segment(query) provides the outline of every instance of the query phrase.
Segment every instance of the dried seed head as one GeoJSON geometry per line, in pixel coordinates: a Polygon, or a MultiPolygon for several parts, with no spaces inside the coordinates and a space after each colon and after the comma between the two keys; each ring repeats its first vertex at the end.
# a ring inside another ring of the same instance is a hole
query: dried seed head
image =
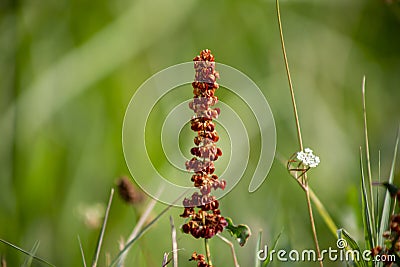
{"type": "MultiPolygon", "coordinates": [[[[216,126],[213,120],[218,118],[221,109],[212,107],[218,103],[218,99],[215,95],[215,90],[220,87],[216,81],[219,77],[219,73],[215,71],[214,57],[209,49],[200,52],[200,55],[194,58],[195,79],[192,84],[193,88],[193,99],[189,104],[189,108],[194,111],[194,115],[191,120],[191,129],[198,134],[194,139],[195,146],[190,151],[194,157],[186,162],[186,170],[194,172],[191,179],[195,187],[199,188],[199,192],[193,193],[191,197],[184,199],[183,204],[185,207],[181,217],[190,219],[182,227],[182,231],[187,234],[191,234],[195,238],[203,238],[208,239],[221,232],[228,224],[224,217],[222,217],[219,208],[219,202],[211,194],[212,189],[224,189],[226,185],[226,181],[218,179],[218,176],[214,174],[215,169],[214,162],[222,155],[222,151],[215,143],[220,139],[215,129],[216,126]]],[[[197,261],[197,266],[204,267],[211,267],[206,263],[203,255],[194,253],[191,259],[197,261]]]]}
{"type": "Polygon", "coordinates": [[[120,196],[126,203],[131,204],[136,204],[140,203],[144,200],[144,196],[143,192],[136,188],[135,186],[128,177],[124,176],[120,177],[117,181],[118,192],[120,196]]]}

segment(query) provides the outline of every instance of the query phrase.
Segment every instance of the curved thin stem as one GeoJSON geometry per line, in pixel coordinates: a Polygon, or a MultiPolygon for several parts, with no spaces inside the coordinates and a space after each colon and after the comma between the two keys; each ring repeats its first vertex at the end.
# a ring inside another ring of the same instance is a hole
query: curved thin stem
{"type": "Polygon", "coordinates": [[[296,102],[294,93],[293,86],[290,73],[287,56],[285,46],[282,27],[280,12],[279,4],[279,0],[276,0],[277,12],[279,30],[282,50],[285,64],[286,72],[288,80],[291,97],[293,107],[296,126],[299,145],[300,147],[300,151],[304,150],[303,149],[303,145],[301,133],[300,124],[298,115],[296,102]]]}
{"type": "Polygon", "coordinates": [[[232,242],[227,239],[221,235],[219,234],[216,235],[227,244],[230,246],[233,259],[234,263],[234,266],[236,267],[240,267],[238,262],[235,250],[233,245],[232,242]]]}

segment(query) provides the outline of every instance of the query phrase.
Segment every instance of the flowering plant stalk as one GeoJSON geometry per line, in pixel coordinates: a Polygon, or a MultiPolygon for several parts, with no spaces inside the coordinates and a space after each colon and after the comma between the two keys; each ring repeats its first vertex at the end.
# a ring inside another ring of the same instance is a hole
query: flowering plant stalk
{"type": "Polygon", "coordinates": [[[206,255],[198,254],[194,252],[190,260],[197,261],[197,267],[212,267],[212,263],[208,240],[217,234],[223,231],[228,224],[227,220],[222,216],[219,207],[219,203],[214,196],[211,195],[211,190],[224,189],[226,184],[225,180],[220,180],[214,172],[215,170],[214,161],[218,159],[222,154],[222,150],[215,145],[219,139],[213,120],[217,118],[220,113],[220,108],[211,108],[218,102],[218,98],[214,95],[215,91],[219,86],[216,80],[220,76],[215,70],[214,57],[209,49],[200,52],[201,55],[194,57],[195,79],[192,84],[194,97],[189,106],[195,113],[191,120],[191,129],[197,133],[194,142],[196,146],[191,149],[191,153],[194,157],[190,160],[186,162],[186,170],[194,172],[190,180],[199,191],[194,193],[190,198],[185,198],[183,202],[184,207],[184,211],[181,217],[189,219],[182,227],[183,232],[191,235],[197,239],[204,238],[206,255]]]}
{"type": "Polygon", "coordinates": [[[307,171],[311,168],[316,167],[320,161],[319,157],[318,157],[313,154],[311,149],[307,148],[304,149],[299,120],[293,87],[286,52],[283,35],[280,13],[279,4],[279,0],[276,0],[277,13],[278,23],[282,49],[291,97],[295,120],[298,140],[299,146],[299,152],[296,152],[289,160],[287,164],[287,168],[289,172],[296,180],[305,193],[307,205],[313,237],[316,250],[319,261],[319,265],[323,267],[323,262],[321,256],[321,251],[319,245],[313,213],[311,202],[309,182],[307,175],[307,171]],[[293,163],[295,165],[293,168],[293,163]]]}

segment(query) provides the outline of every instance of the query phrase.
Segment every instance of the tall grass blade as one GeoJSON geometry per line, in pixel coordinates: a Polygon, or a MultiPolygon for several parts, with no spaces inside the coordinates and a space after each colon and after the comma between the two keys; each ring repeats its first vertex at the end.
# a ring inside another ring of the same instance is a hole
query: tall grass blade
{"type": "MultiPolygon", "coordinates": [[[[126,244],[127,244],[136,237],[143,226],[148,219],[152,212],[157,202],[157,200],[156,199],[152,199],[148,205],[146,206],[145,210],[141,216],[139,220],[135,226],[127,240],[126,244]]],[[[123,267],[124,263],[129,251],[129,249],[127,249],[121,256],[118,262],[117,267],[123,267]]],[[[161,189],[157,192],[156,196],[160,195],[163,189],[164,188],[159,188],[161,189]]]]}
{"type": "Polygon", "coordinates": [[[176,230],[172,216],[170,216],[171,234],[172,244],[173,262],[173,267],[178,267],[178,246],[176,236],[176,230]]]}
{"type": "MultiPolygon", "coordinates": [[[[274,242],[271,250],[275,250],[278,244],[278,242],[283,232],[283,228],[276,238],[274,242]]],[[[267,252],[269,251],[265,251],[265,253],[268,253],[266,260],[263,262],[262,266],[264,267],[268,266],[271,261],[270,255],[271,254],[267,252]]]]}
{"type": "Polygon", "coordinates": [[[83,249],[82,243],[79,234],[78,236],[78,240],[81,254],[83,265],[84,267],[88,266],[86,264],[85,255],[83,249]]]}
{"type": "Polygon", "coordinates": [[[176,200],[165,208],[152,220],[140,230],[134,238],[133,238],[128,242],[127,242],[123,248],[112,261],[110,265],[110,267],[112,267],[116,265],[119,261],[121,257],[138,239],[158,221],[169,209],[175,205],[177,201],[181,199],[181,197],[185,195],[188,191],[187,189],[186,191],[179,196],[176,200]]]}
{"type": "Polygon", "coordinates": [[[22,265],[22,267],[30,267],[32,263],[33,257],[36,254],[40,244],[40,241],[36,241],[33,247],[30,252],[30,256],[29,254],[28,257],[27,257],[22,265]]]}
{"type": "MultiPolygon", "coordinates": [[[[384,245],[383,234],[386,229],[387,229],[390,215],[391,205],[391,198],[390,194],[388,190],[386,190],[383,207],[382,209],[381,218],[378,234],[378,245],[382,246],[384,245]]],[[[399,142],[400,129],[399,129],[396,140],[396,144],[395,145],[393,158],[388,183],[392,184],[394,179],[395,167],[396,161],[399,142]]]]}
{"type": "Polygon", "coordinates": [[[360,147],[360,159],[361,177],[361,181],[362,203],[362,214],[364,229],[364,235],[367,249],[371,249],[371,248],[375,247],[374,242],[373,228],[374,228],[371,218],[372,217],[369,206],[368,197],[369,191],[367,190],[366,183],[367,182],[364,173],[364,166],[363,162],[362,151],[360,147]]]}
{"type": "MultiPolygon", "coordinates": [[[[378,210],[377,209],[376,223],[378,224],[377,227],[377,231],[378,235],[379,235],[380,227],[380,223],[382,219],[382,213],[379,212],[380,202],[379,190],[375,190],[376,192],[376,206],[378,210]]],[[[381,152],[379,149],[378,154],[378,184],[382,183],[381,182],[381,152]]],[[[380,243],[379,240],[380,237],[379,236],[377,238],[377,242],[375,243],[379,244],[380,243]]],[[[383,205],[385,205],[385,201],[384,199],[383,205]]]]}
{"type": "Polygon", "coordinates": [[[138,234],[124,246],[124,247],[117,255],[115,259],[111,262],[110,267],[115,265],[119,260],[123,253],[129,249],[145,232],[161,218],[173,205],[169,205],[150,222],[145,226],[144,226],[142,230],[138,232],[138,234]]]}
{"type": "Polygon", "coordinates": [[[330,215],[323,204],[316,195],[310,187],[309,190],[311,199],[317,210],[320,215],[325,222],[332,234],[336,237],[337,235],[337,230],[338,228],[330,215]]]}
{"type": "Polygon", "coordinates": [[[365,90],[366,86],[366,78],[364,75],[362,85],[362,95],[363,113],[364,125],[365,143],[365,147],[367,170],[368,174],[367,177],[367,181],[365,184],[366,190],[368,190],[368,194],[366,194],[367,198],[367,201],[369,205],[370,221],[372,226],[372,233],[373,237],[376,237],[377,229],[377,225],[375,221],[376,213],[375,215],[374,206],[374,201],[372,185],[372,177],[371,166],[369,146],[368,127],[367,123],[366,102],[366,95],[365,90]]]}
{"type": "Polygon", "coordinates": [[[56,266],[52,264],[43,259],[31,254],[30,252],[26,251],[19,247],[5,240],[1,239],[0,238],[0,242],[1,242],[23,253],[29,256],[30,256],[37,261],[38,261],[45,264],[49,266],[55,267],[56,266]]]}
{"type": "Polygon", "coordinates": [[[260,230],[258,236],[256,247],[255,256],[255,267],[261,267],[261,262],[258,257],[258,253],[262,248],[261,249],[262,235],[262,230],[260,230]]]}
{"type": "Polygon", "coordinates": [[[104,218],[100,234],[98,240],[95,253],[92,262],[92,267],[96,267],[98,262],[99,257],[103,239],[109,214],[114,193],[114,189],[112,187],[111,191],[107,207],[104,218]]]}

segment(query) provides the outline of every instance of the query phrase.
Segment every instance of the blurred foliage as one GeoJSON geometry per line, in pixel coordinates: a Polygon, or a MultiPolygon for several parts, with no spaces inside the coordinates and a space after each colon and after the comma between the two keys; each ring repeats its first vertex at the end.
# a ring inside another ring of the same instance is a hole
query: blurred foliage
{"type": "MultiPolygon", "coordinates": [[[[166,67],[191,60],[201,49],[210,48],[217,60],[243,71],[256,82],[268,100],[275,118],[278,139],[277,156],[286,160],[297,149],[295,128],[278,35],[274,1],[266,0],[237,1],[147,0],[126,1],[50,0],[37,1],[1,0],[0,5],[0,237],[28,250],[40,239],[40,246],[35,254],[58,266],[78,266],[82,264],[76,235],[80,235],[88,259],[93,254],[99,229],[86,224],[80,207],[105,203],[110,189],[119,175],[128,173],[122,152],[121,133],[124,112],[133,93],[148,77],[166,67]]],[[[398,1],[369,0],[339,1],[316,0],[300,1],[281,1],[282,18],[290,66],[296,92],[305,145],[311,147],[322,159],[321,165],[311,173],[311,186],[330,212],[339,227],[345,227],[357,240],[362,240],[359,182],[359,146],[363,144],[361,96],[361,80],[365,73],[367,81],[367,102],[373,173],[377,177],[378,149],[382,154],[381,179],[388,177],[395,138],[400,116],[400,51],[400,5],[398,1]]],[[[262,241],[270,244],[284,226],[280,242],[281,248],[311,248],[313,243],[303,194],[280,162],[276,160],[264,185],[255,194],[246,192],[252,171],[247,171],[238,186],[221,201],[222,212],[237,222],[248,224],[254,233],[263,228],[266,238],[262,241]]],[[[168,216],[157,223],[132,249],[129,260],[137,266],[159,266],[165,252],[172,251],[168,216]]],[[[113,204],[100,260],[103,266],[106,252],[115,255],[118,250],[118,240],[128,235],[141,213],[140,208],[132,209],[117,199],[113,204]]],[[[191,266],[188,261],[192,251],[202,249],[198,242],[178,233],[179,254],[180,266],[191,266]]],[[[253,236],[246,247],[237,250],[241,266],[253,266],[257,238],[253,236]]],[[[214,239],[211,245],[215,266],[233,266],[230,257],[217,257],[228,252],[226,245],[214,239]]],[[[317,213],[316,221],[322,248],[335,245],[335,240],[317,213]]],[[[0,245],[0,254],[4,254],[10,267],[23,263],[24,256],[4,245],[0,245]]],[[[272,263],[273,266],[302,266],[302,263],[272,263]]],[[[181,211],[175,208],[170,213],[177,218],[181,211]]],[[[339,263],[327,263],[326,266],[344,266],[339,263]]],[[[248,125],[254,125],[254,118],[249,117],[248,125]]],[[[160,211],[164,206],[158,203],[156,210],[160,211]]],[[[34,262],[31,266],[44,266],[34,262]]]]}

